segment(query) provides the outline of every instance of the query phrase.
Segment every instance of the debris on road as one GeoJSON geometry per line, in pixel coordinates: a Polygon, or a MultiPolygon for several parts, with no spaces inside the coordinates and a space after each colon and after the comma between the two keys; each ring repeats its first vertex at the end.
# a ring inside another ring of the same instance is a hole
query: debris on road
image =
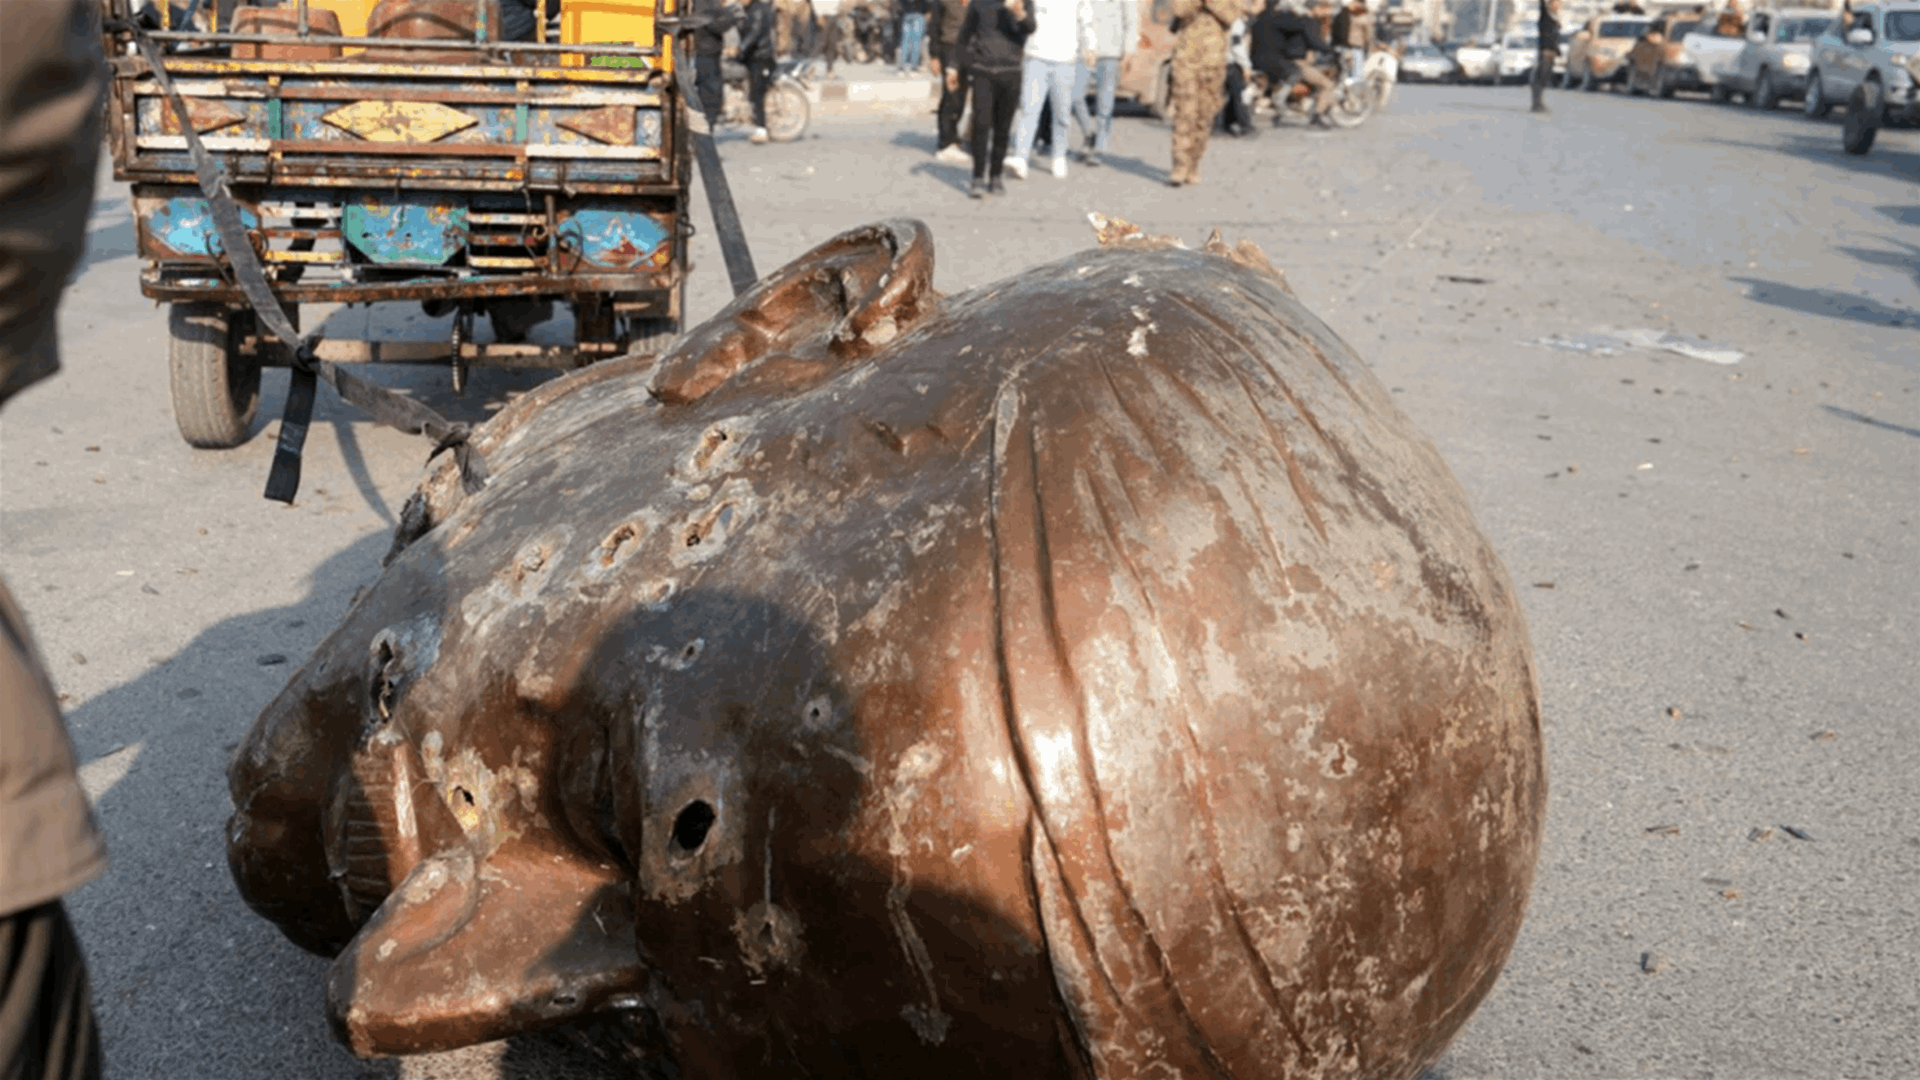
{"type": "Polygon", "coordinates": [[[1588,353],[1601,356],[1613,356],[1633,348],[1643,348],[1670,352],[1691,358],[1724,365],[1737,363],[1744,358],[1744,353],[1728,345],[1689,337],[1670,331],[1655,329],[1630,329],[1567,335],[1556,334],[1529,342],[1565,351],[1588,353]]]}

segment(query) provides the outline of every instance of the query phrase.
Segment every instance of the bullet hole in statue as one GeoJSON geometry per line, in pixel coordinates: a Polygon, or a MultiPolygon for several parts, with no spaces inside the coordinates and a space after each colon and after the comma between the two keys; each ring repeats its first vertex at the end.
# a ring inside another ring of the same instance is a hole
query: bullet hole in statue
{"type": "Polygon", "coordinates": [[[394,675],[396,655],[390,641],[380,641],[374,660],[375,671],[370,690],[371,701],[380,719],[391,719],[397,680],[394,675]]]}
{"type": "Polygon", "coordinates": [[[475,800],[472,794],[468,790],[463,787],[456,787],[454,792],[458,795],[465,801],[466,805],[471,806],[475,804],[475,800]]]}
{"type": "Polygon", "coordinates": [[[709,804],[702,800],[696,800],[687,805],[677,816],[673,826],[671,844],[676,854],[691,855],[703,845],[708,833],[716,818],[715,812],[709,804]]]}

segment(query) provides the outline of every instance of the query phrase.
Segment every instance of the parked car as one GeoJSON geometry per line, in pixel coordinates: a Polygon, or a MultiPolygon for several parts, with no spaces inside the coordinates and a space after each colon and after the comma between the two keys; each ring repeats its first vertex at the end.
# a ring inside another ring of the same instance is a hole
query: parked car
{"type": "Polygon", "coordinates": [[[1808,117],[1822,118],[1836,105],[1846,104],[1860,87],[1869,80],[1877,82],[1888,104],[1912,96],[1914,82],[1905,60],[1920,51],[1920,2],[1910,1],[1854,7],[1851,22],[1843,28],[1838,20],[1814,41],[1803,108],[1808,117]]]}
{"type": "Polygon", "coordinates": [[[1510,31],[1501,41],[1498,47],[1496,77],[1498,82],[1526,82],[1537,65],[1539,42],[1537,31],[1530,29],[1510,31]]]}
{"type": "Polygon", "coordinates": [[[1596,90],[1602,85],[1624,80],[1626,73],[1626,59],[1633,45],[1654,21],[1650,17],[1626,15],[1604,15],[1594,17],[1575,36],[1569,55],[1563,84],[1589,91],[1596,90]]]}
{"type": "Polygon", "coordinates": [[[1492,42],[1468,42],[1460,45],[1455,51],[1454,58],[1458,68],[1460,81],[1475,83],[1496,81],[1499,73],[1499,50],[1497,44],[1492,42]]]}
{"type": "Polygon", "coordinates": [[[1751,14],[1746,24],[1746,39],[1732,73],[1722,76],[1720,84],[1727,92],[1742,95],[1749,106],[1772,111],[1782,99],[1800,99],[1804,93],[1811,62],[1811,43],[1827,29],[1835,17],[1831,11],[1812,8],[1759,9],[1751,14]]]}
{"type": "Polygon", "coordinates": [[[1698,73],[1698,81],[1716,102],[1727,102],[1732,95],[1725,82],[1737,68],[1740,55],[1746,44],[1744,32],[1738,27],[1737,16],[1732,20],[1724,18],[1716,22],[1702,21],[1684,38],[1683,45],[1688,60],[1698,73]]]}
{"type": "MultiPolygon", "coordinates": [[[[1847,43],[1858,48],[1866,71],[1847,99],[1847,120],[1839,131],[1839,143],[1850,154],[1866,154],[1874,145],[1874,136],[1885,125],[1911,125],[1920,119],[1920,89],[1915,86],[1920,79],[1920,48],[1904,48],[1913,42],[1877,38],[1869,19],[1859,19],[1847,34],[1847,43]]],[[[1916,12],[1884,12],[1885,17],[1878,22],[1878,30],[1888,36],[1920,29],[1915,20],[1898,15],[1916,15],[1916,12]]]]}
{"type": "Polygon", "coordinates": [[[1168,115],[1171,96],[1171,58],[1173,43],[1171,0],[1139,0],[1139,40],[1123,60],[1117,86],[1117,99],[1124,101],[1132,101],[1147,108],[1158,118],[1168,115]]]}
{"type": "Polygon", "coordinates": [[[1457,77],[1458,67],[1454,60],[1438,47],[1431,44],[1416,44],[1408,46],[1400,58],[1399,77],[1401,81],[1416,82],[1449,82],[1457,77]]]}
{"type": "Polygon", "coordinates": [[[1679,89],[1702,90],[1698,67],[1685,52],[1684,39],[1695,30],[1701,21],[1694,17],[1661,16],[1657,18],[1630,50],[1628,54],[1626,87],[1630,93],[1643,93],[1669,99],[1679,89]]]}

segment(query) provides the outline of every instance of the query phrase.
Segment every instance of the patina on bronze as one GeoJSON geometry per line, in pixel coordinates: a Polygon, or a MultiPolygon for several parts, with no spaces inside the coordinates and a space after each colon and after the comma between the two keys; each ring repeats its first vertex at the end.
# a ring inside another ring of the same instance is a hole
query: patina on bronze
{"type": "Polygon", "coordinates": [[[387,571],[260,719],[232,766],[231,866],[247,900],[300,944],[329,956],[332,1019],[356,1053],[396,1054],[452,1047],[590,1015],[626,1014],[686,1076],[1412,1077],[1433,1060],[1492,985],[1520,926],[1539,842],[1545,791],[1536,689],[1521,611],[1454,478],[1349,348],[1298,303],[1255,249],[1122,241],[953,297],[932,291],[932,242],[918,222],[894,221],[845,234],[771,276],[661,357],[609,362],[533,390],[476,436],[494,479],[469,496],[445,463],[423,483],[387,571]]]}

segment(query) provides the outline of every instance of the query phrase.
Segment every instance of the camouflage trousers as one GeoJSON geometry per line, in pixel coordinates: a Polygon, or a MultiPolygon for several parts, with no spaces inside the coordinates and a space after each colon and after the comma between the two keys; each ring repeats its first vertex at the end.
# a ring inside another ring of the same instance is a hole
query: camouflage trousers
{"type": "Polygon", "coordinates": [[[1176,183],[1198,181],[1200,160],[1204,154],[1211,129],[1224,104],[1224,84],[1227,62],[1225,37],[1210,20],[1200,19],[1198,25],[1184,30],[1174,52],[1171,71],[1172,171],[1170,179],[1176,183]],[[1203,40],[1189,42],[1188,35],[1197,33],[1203,40]],[[1212,34],[1202,32],[1202,26],[1213,26],[1212,34]]]}

